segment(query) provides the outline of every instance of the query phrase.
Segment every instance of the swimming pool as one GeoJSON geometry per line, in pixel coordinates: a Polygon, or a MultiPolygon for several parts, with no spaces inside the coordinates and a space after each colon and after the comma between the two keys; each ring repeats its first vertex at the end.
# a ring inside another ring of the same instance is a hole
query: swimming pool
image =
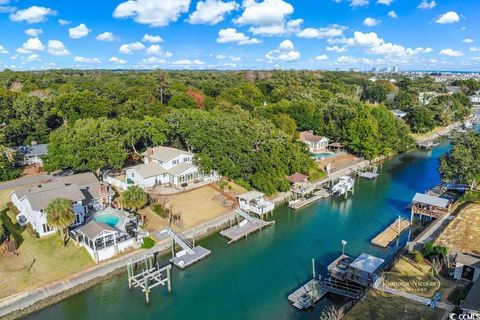
{"type": "Polygon", "coordinates": [[[120,219],[118,216],[111,214],[103,214],[105,215],[100,215],[93,218],[95,221],[105,223],[109,225],[110,226],[115,227],[118,223],[120,219]]]}
{"type": "Polygon", "coordinates": [[[320,153],[312,154],[312,157],[315,159],[324,159],[335,156],[335,153],[329,152],[324,152],[320,153]]]}

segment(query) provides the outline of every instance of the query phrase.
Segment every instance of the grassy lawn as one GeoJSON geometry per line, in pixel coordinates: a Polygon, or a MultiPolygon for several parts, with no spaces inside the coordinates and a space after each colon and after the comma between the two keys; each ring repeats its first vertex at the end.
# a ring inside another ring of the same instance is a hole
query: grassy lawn
{"type": "Polygon", "coordinates": [[[19,256],[1,256],[0,261],[0,299],[7,296],[29,289],[41,286],[61,279],[94,265],[94,263],[89,254],[83,248],[79,248],[70,242],[63,248],[59,242],[60,238],[56,235],[40,239],[34,238],[25,230],[18,227],[12,214],[7,214],[7,210],[3,210],[0,214],[2,220],[9,230],[13,231],[15,239],[20,243],[18,250],[19,256]]]}
{"type": "Polygon", "coordinates": [[[418,320],[422,319],[431,320],[441,319],[446,310],[438,309],[433,310],[426,306],[401,297],[393,296],[395,297],[384,296],[378,291],[374,290],[370,290],[365,299],[357,303],[346,315],[344,319],[349,320],[361,320],[365,319],[386,320],[398,319],[409,320],[418,320]]]}
{"type": "Polygon", "coordinates": [[[0,210],[1,210],[5,209],[7,204],[10,200],[10,198],[9,194],[11,193],[12,189],[3,189],[1,190],[0,191],[0,210]]]}

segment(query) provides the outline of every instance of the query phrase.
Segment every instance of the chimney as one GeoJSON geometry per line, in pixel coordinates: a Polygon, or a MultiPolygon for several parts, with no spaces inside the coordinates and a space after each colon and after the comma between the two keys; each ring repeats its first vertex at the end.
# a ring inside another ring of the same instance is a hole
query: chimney
{"type": "Polygon", "coordinates": [[[153,148],[148,147],[146,152],[147,154],[147,156],[148,162],[151,162],[151,159],[153,155],[153,148]]]}

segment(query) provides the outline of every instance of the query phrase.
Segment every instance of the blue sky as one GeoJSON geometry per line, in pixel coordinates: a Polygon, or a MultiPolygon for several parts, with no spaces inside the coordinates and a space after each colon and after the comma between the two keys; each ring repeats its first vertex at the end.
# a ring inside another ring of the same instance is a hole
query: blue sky
{"type": "Polygon", "coordinates": [[[59,68],[194,69],[355,69],[368,70],[375,66],[384,67],[398,66],[402,70],[480,70],[480,1],[474,0],[225,0],[87,0],[0,0],[0,69],[26,70],[59,68]]]}

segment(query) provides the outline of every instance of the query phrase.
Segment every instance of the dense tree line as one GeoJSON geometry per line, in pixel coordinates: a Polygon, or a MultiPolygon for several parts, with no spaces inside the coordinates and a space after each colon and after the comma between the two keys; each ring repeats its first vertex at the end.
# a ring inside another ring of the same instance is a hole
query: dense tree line
{"type": "Polygon", "coordinates": [[[440,172],[444,181],[469,185],[472,188],[476,188],[480,180],[480,133],[471,131],[459,136],[452,141],[452,149],[441,158],[440,172]]]}
{"type": "Polygon", "coordinates": [[[63,168],[98,171],[108,168],[121,168],[132,154],[138,154],[148,146],[162,144],[186,148],[198,154],[197,161],[204,170],[216,170],[223,174],[270,193],[287,188],[284,176],[298,171],[315,176],[319,174],[305,147],[297,141],[299,130],[310,130],[344,144],[349,151],[367,158],[406,150],[413,144],[408,131],[426,131],[436,125],[447,124],[468,114],[469,108],[466,97],[462,94],[440,97],[423,107],[418,100],[418,92],[428,90],[444,91],[429,76],[414,81],[400,76],[395,83],[382,80],[374,82],[368,80],[369,75],[354,73],[303,71],[241,71],[237,72],[185,71],[118,72],[61,70],[44,72],[15,72],[7,70],[0,73],[0,144],[11,147],[32,142],[49,143],[49,156],[44,161],[48,171],[63,168]],[[405,110],[408,114],[406,121],[396,119],[389,110],[394,108],[405,110]]]}

